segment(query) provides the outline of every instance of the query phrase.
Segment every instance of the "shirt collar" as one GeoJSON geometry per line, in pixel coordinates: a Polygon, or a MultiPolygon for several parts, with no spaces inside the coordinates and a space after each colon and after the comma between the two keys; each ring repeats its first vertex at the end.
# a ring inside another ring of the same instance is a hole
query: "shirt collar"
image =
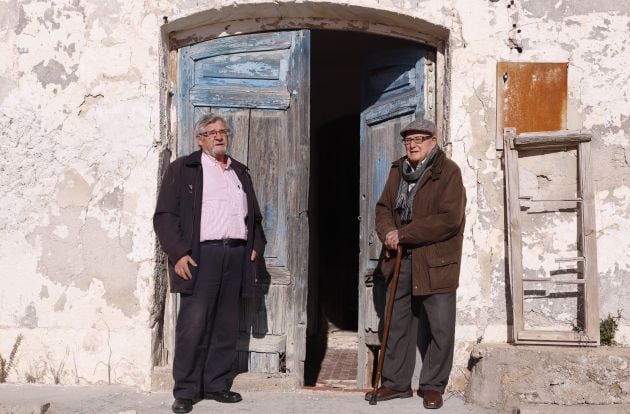
{"type": "MultiPolygon", "coordinates": [[[[202,161],[208,162],[212,165],[222,168],[223,168],[219,162],[213,157],[209,155],[202,151],[202,161]]],[[[231,168],[232,162],[231,157],[227,156],[226,170],[231,168]]]]}

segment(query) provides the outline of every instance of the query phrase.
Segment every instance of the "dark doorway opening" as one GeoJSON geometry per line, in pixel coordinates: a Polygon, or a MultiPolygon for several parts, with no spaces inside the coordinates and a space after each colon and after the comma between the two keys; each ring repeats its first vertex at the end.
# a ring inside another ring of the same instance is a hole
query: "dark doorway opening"
{"type": "Polygon", "coordinates": [[[359,268],[359,243],[360,125],[362,80],[364,63],[370,56],[379,52],[415,44],[406,40],[355,32],[313,30],[311,34],[311,78],[310,133],[311,140],[309,208],[309,228],[310,236],[309,259],[308,318],[304,383],[308,386],[321,385],[351,387],[356,386],[357,358],[358,290],[360,281],[359,268]]]}

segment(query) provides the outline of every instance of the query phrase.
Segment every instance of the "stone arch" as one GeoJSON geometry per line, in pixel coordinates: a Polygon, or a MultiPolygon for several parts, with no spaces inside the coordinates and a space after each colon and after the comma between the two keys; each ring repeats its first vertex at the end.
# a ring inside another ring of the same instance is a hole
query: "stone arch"
{"type": "Polygon", "coordinates": [[[299,3],[287,2],[268,2],[241,4],[234,3],[223,7],[193,9],[181,16],[175,16],[161,27],[169,49],[178,48],[185,45],[217,37],[251,32],[283,30],[301,28],[331,30],[352,30],[405,38],[422,42],[437,47],[442,46],[449,39],[449,30],[440,24],[392,9],[368,7],[363,5],[341,4],[337,2],[303,2],[299,3]]]}

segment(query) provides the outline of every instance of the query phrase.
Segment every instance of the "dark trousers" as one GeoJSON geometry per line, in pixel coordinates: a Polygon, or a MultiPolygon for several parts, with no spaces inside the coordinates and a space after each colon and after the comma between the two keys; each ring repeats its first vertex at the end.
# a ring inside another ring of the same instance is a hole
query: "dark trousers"
{"type": "MultiPolygon", "coordinates": [[[[453,361],[456,308],[456,292],[419,296],[412,296],[411,258],[407,257],[402,260],[386,351],[382,373],[382,385],[402,392],[410,388],[415,364],[416,346],[419,348],[422,360],[422,365],[419,382],[419,390],[436,390],[443,393],[447,385],[453,361]]],[[[389,298],[390,287],[388,284],[386,297],[389,298]]]]}
{"type": "Polygon", "coordinates": [[[221,391],[227,388],[227,379],[236,355],[236,343],[238,335],[239,311],[239,296],[244,254],[245,250],[244,246],[202,245],[194,290],[190,295],[181,295],[180,306],[176,328],[175,354],[173,361],[173,375],[175,383],[173,393],[175,398],[193,399],[201,396],[203,392],[221,391]]]}

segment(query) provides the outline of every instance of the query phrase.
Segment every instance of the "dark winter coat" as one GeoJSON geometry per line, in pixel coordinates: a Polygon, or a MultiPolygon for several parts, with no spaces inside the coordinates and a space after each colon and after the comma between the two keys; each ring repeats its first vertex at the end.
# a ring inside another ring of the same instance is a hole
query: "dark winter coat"
{"type": "MultiPolygon", "coordinates": [[[[379,237],[382,242],[388,232],[395,229],[399,229],[399,242],[406,248],[411,250],[413,287],[413,295],[424,295],[456,291],[459,284],[459,278],[465,222],[465,214],[466,196],[459,167],[451,160],[447,158],[443,150],[438,150],[438,154],[417,185],[421,185],[413,201],[412,221],[402,226],[399,213],[394,210],[405,157],[393,162],[384,190],[376,206],[376,229],[379,237]]],[[[394,257],[386,259],[383,250],[380,264],[382,273],[387,277],[392,273],[394,257]]]]}
{"type": "MultiPolygon", "coordinates": [[[[203,182],[201,159],[202,151],[198,150],[187,156],[180,157],[169,165],[162,182],[153,219],[154,228],[161,245],[168,256],[170,283],[171,292],[176,292],[189,294],[193,292],[197,274],[197,267],[191,267],[192,278],[188,281],[181,278],[174,272],[174,265],[182,256],[189,255],[199,264],[200,240],[200,228],[203,182]]],[[[256,250],[258,259],[262,259],[266,242],[261,223],[262,217],[251,179],[246,166],[233,159],[231,165],[239,179],[246,194],[248,213],[246,223],[248,235],[241,286],[241,296],[250,297],[254,296],[257,262],[250,262],[251,250],[256,250]]]]}

